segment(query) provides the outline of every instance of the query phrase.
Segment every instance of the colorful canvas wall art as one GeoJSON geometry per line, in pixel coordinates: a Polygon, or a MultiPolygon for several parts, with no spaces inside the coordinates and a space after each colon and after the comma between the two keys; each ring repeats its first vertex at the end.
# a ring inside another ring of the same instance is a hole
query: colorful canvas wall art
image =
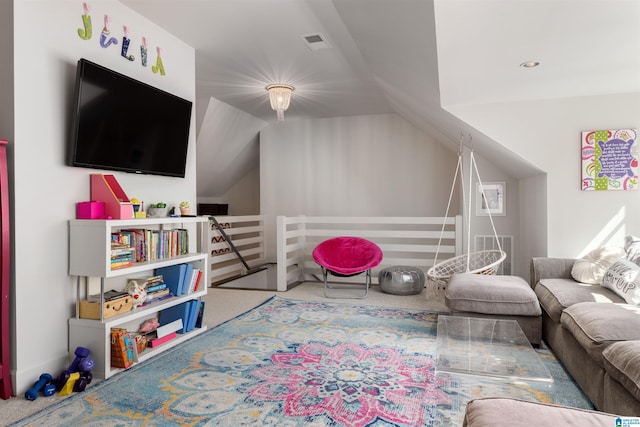
{"type": "Polygon", "coordinates": [[[619,129],[617,130],[599,130],[582,132],[581,145],[582,173],[581,189],[585,191],[622,190],[636,190],[638,186],[638,129],[619,129]]]}

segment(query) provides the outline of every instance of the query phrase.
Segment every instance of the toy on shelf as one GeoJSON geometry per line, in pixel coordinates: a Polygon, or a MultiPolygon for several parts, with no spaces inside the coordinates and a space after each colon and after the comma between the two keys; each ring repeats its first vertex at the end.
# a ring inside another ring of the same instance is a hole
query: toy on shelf
{"type": "Polygon", "coordinates": [[[144,204],[139,199],[135,198],[131,198],[130,201],[133,205],[133,210],[135,219],[136,218],[146,218],[146,213],[144,210],[144,204]]]}
{"type": "Polygon", "coordinates": [[[52,383],[53,378],[50,374],[44,373],[40,375],[39,380],[35,382],[33,387],[25,392],[25,398],[32,401],[37,399],[40,391],[42,390],[43,396],[47,397],[53,395],[56,391],[56,386],[52,383]]]}
{"type": "Polygon", "coordinates": [[[70,366],[59,375],[56,382],[57,389],[62,395],[64,390],[64,394],[69,394],[71,390],[79,392],[83,391],[92,380],[92,376],[91,371],[94,367],[94,363],[93,359],[89,357],[89,349],[82,347],[77,347],[75,351],[76,357],[70,366]]]}
{"type": "Polygon", "coordinates": [[[146,320],[141,324],[139,328],[138,333],[142,334],[150,332],[155,330],[160,326],[159,321],[157,318],[151,318],[146,320]]]}
{"type": "Polygon", "coordinates": [[[146,289],[135,280],[129,280],[125,290],[132,298],[132,303],[134,308],[144,303],[146,299],[147,293],[146,289]]]}

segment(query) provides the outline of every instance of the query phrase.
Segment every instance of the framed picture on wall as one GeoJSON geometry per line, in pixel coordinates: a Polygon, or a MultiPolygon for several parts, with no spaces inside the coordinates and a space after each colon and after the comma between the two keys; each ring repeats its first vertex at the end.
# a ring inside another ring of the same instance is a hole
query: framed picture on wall
{"type": "Polygon", "coordinates": [[[476,185],[476,216],[487,216],[491,213],[491,216],[506,216],[506,186],[505,182],[490,182],[482,183],[478,182],[476,185]]]}

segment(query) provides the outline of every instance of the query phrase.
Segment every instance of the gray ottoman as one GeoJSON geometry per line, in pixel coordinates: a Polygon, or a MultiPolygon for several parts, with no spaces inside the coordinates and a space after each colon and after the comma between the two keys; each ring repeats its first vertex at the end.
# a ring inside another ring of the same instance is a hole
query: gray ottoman
{"type": "Polygon", "coordinates": [[[445,303],[452,315],[470,317],[478,317],[513,320],[517,321],[531,344],[537,346],[541,343],[542,329],[542,312],[536,294],[525,280],[516,276],[488,275],[481,275],[469,273],[452,274],[445,290],[445,303]]]}
{"type": "Polygon", "coordinates": [[[419,294],[424,287],[425,281],[425,276],[423,271],[416,267],[404,266],[393,266],[381,269],[378,275],[378,281],[382,292],[398,295],[412,295],[419,294]]]}

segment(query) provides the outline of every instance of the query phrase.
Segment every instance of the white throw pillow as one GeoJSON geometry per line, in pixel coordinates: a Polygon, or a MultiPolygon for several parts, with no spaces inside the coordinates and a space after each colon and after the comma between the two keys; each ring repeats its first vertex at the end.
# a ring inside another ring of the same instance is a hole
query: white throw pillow
{"type": "Polygon", "coordinates": [[[640,238],[630,235],[625,237],[625,250],[627,259],[628,259],[636,264],[640,265],[640,238]]]}
{"type": "Polygon", "coordinates": [[[637,305],[640,304],[640,266],[626,259],[620,259],[610,266],[603,278],[602,286],[610,289],[623,298],[629,304],[637,305]]]}
{"type": "Polygon", "coordinates": [[[610,266],[618,260],[625,257],[625,252],[624,248],[618,247],[601,247],[590,252],[582,258],[575,261],[571,271],[572,277],[578,282],[590,284],[602,284],[602,280],[605,273],[610,266]]]}

